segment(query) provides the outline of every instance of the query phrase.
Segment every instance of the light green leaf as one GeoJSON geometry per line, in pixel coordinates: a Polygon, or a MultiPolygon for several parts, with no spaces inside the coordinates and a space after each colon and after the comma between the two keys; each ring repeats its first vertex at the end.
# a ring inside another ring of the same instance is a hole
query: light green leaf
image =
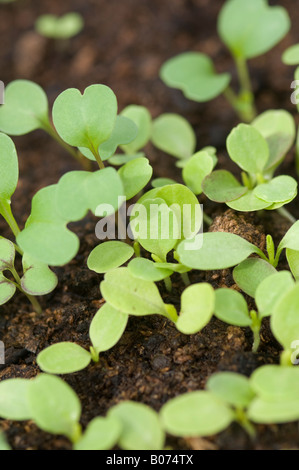
{"type": "Polygon", "coordinates": [[[37,129],[47,127],[49,124],[48,113],[48,100],[46,95],[42,88],[37,84],[27,80],[15,80],[8,85],[5,90],[5,105],[0,107],[0,130],[10,135],[21,135],[26,134],[37,129]]]}
{"type": "Polygon", "coordinates": [[[278,340],[285,350],[290,349],[293,341],[298,341],[299,337],[299,319],[298,315],[299,293],[299,286],[297,283],[293,288],[288,290],[280,299],[276,304],[271,317],[271,329],[276,339],[278,340]]]}
{"type": "Polygon", "coordinates": [[[256,290],[262,281],[268,277],[276,273],[276,269],[268,262],[262,259],[258,258],[250,258],[245,260],[233,269],[233,277],[238,287],[242,289],[245,293],[252,297],[255,297],[256,290]]]}
{"type": "Polygon", "coordinates": [[[248,190],[244,195],[237,199],[226,203],[228,207],[241,212],[246,212],[257,211],[262,210],[267,208],[271,208],[272,204],[271,202],[267,202],[263,200],[256,197],[253,190],[248,190]]]}
{"type": "Polygon", "coordinates": [[[0,305],[2,305],[9,301],[13,296],[15,294],[16,288],[15,284],[13,283],[9,280],[0,272],[0,305]]]}
{"type": "Polygon", "coordinates": [[[0,451],[7,451],[12,450],[6,439],[5,434],[2,432],[0,432],[0,451]]]}
{"type": "Polygon", "coordinates": [[[155,119],[153,124],[152,139],[153,144],[159,149],[179,159],[189,158],[194,152],[196,144],[196,137],[192,128],[186,119],[176,114],[163,114],[156,119],[155,119]]]}
{"type": "Polygon", "coordinates": [[[120,421],[116,418],[110,416],[105,418],[101,417],[94,418],[88,425],[82,437],[76,442],[74,446],[74,450],[81,451],[90,451],[109,450],[113,448],[117,443],[121,434],[122,427],[120,421]]]}
{"type": "Polygon", "coordinates": [[[148,159],[144,158],[138,158],[129,162],[124,165],[119,169],[118,173],[122,181],[124,188],[124,193],[127,200],[131,199],[133,197],[141,191],[147,184],[150,181],[153,171],[148,159]]]}
{"type": "Polygon", "coordinates": [[[294,44],[296,45],[293,45],[284,51],[282,58],[283,63],[287,65],[299,65],[299,44],[294,44]]]}
{"type": "Polygon", "coordinates": [[[150,138],[152,131],[152,120],[151,116],[149,112],[145,107],[137,105],[129,105],[121,112],[121,116],[128,118],[134,122],[138,129],[138,133],[136,138],[133,141],[126,145],[121,146],[122,150],[126,153],[133,154],[137,152],[145,146],[148,142],[150,138]]]}
{"type": "Polygon", "coordinates": [[[23,421],[27,420],[32,419],[31,411],[28,405],[27,397],[30,384],[30,380],[18,378],[13,378],[15,379],[10,379],[1,381],[0,386],[0,414],[1,418],[16,421],[23,421]]]}
{"type": "Polygon", "coordinates": [[[201,194],[203,190],[202,185],[204,178],[212,172],[214,165],[213,159],[208,152],[204,151],[200,151],[193,155],[186,163],[183,169],[182,173],[183,179],[186,184],[193,193],[197,195],[201,194]]]}
{"type": "Polygon", "coordinates": [[[114,168],[110,167],[91,173],[88,179],[83,182],[85,197],[87,201],[89,209],[98,217],[109,216],[119,209],[120,204],[124,203],[124,190],[122,181],[118,173],[114,168]]]}
{"type": "Polygon", "coordinates": [[[215,291],[216,298],[215,303],[215,316],[221,320],[227,323],[232,325],[244,327],[251,326],[252,322],[251,318],[250,318],[247,304],[242,294],[232,289],[224,288],[220,288],[215,291]]]}
{"type": "Polygon", "coordinates": [[[227,142],[227,149],[231,159],[236,163],[237,163],[240,168],[249,173],[256,174],[262,173],[269,158],[269,148],[267,142],[260,132],[252,126],[245,124],[240,124],[235,128],[234,128],[228,137],[227,142]]]}
{"type": "Polygon", "coordinates": [[[41,15],[37,20],[35,24],[35,28],[37,32],[44,36],[49,38],[60,39],[68,39],[80,33],[84,26],[84,22],[82,16],[75,12],[71,12],[59,17],[49,14],[41,15]]]}
{"type": "Polygon", "coordinates": [[[91,357],[90,353],[77,344],[69,342],[60,342],[62,343],[57,343],[48,347],[38,354],[37,359],[37,363],[42,371],[51,374],[69,374],[83,369],[87,367],[91,361],[91,357]]]}
{"type": "Polygon", "coordinates": [[[84,182],[90,180],[90,173],[86,171],[70,171],[62,176],[57,185],[56,196],[55,194],[57,211],[64,220],[77,221],[85,217],[88,211],[88,204],[84,192],[84,182]]]}
{"type": "Polygon", "coordinates": [[[249,379],[243,375],[231,372],[220,372],[212,375],[208,380],[206,386],[207,390],[211,392],[220,399],[233,406],[237,408],[247,408],[253,398],[254,398],[255,394],[250,385],[249,379]]]}
{"type": "Polygon", "coordinates": [[[287,232],[281,241],[278,247],[277,252],[280,253],[284,248],[288,248],[294,250],[299,251],[299,221],[296,221],[287,232]]]}
{"type": "Polygon", "coordinates": [[[129,162],[137,158],[141,158],[146,156],[145,155],[143,152],[137,152],[139,153],[131,154],[117,154],[109,158],[109,163],[112,165],[116,166],[120,166],[129,162]]]}
{"type": "Polygon", "coordinates": [[[3,271],[8,268],[12,268],[14,267],[15,255],[15,249],[14,245],[11,241],[1,237],[0,242],[0,272],[3,271]]]}
{"type": "Polygon", "coordinates": [[[125,401],[111,408],[108,413],[108,417],[117,419],[122,424],[122,432],[120,436],[119,443],[120,447],[125,450],[162,450],[164,445],[165,436],[160,423],[158,415],[153,409],[141,403],[125,401]]]}
{"type": "Polygon", "coordinates": [[[285,293],[294,286],[294,281],[292,277],[290,272],[286,271],[282,271],[271,275],[265,278],[258,286],[255,293],[255,300],[259,311],[259,315],[263,317],[268,316],[272,314],[276,304],[285,293]]]}
{"type": "Polygon", "coordinates": [[[104,85],[94,85],[87,87],[83,95],[76,89],[69,89],[60,94],[56,100],[53,107],[53,121],[57,131],[62,138],[70,145],[78,147],[85,147],[96,153],[100,145],[109,139],[114,129],[117,113],[117,101],[115,95],[111,89],[104,85]]]}
{"type": "Polygon", "coordinates": [[[107,241],[97,246],[90,254],[87,261],[88,268],[98,273],[104,273],[110,270],[118,267],[122,265],[127,261],[133,256],[134,252],[133,248],[129,245],[123,242],[119,241],[107,241]]]}
{"type": "Polygon", "coordinates": [[[250,383],[252,388],[258,396],[258,397],[271,402],[278,401],[287,401],[298,400],[299,386],[299,368],[277,365],[266,365],[261,367],[260,367],[254,371],[250,378],[250,383]]]}
{"type": "Polygon", "coordinates": [[[173,270],[158,266],[161,263],[155,263],[150,260],[142,258],[135,258],[129,263],[128,268],[130,272],[133,276],[147,281],[151,281],[156,282],[165,279],[173,274],[173,270]]]}
{"type": "Polygon", "coordinates": [[[297,251],[290,249],[286,249],[286,255],[289,266],[294,277],[296,281],[299,281],[299,251],[297,251]]]}
{"type": "Polygon", "coordinates": [[[127,268],[119,268],[108,272],[100,286],[102,294],[106,301],[119,311],[128,314],[140,316],[140,315],[159,314],[166,316],[168,316],[168,312],[166,307],[155,284],[149,281],[145,281],[134,277],[127,268]]]}
{"type": "Polygon", "coordinates": [[[210,232],[203,234],[203,241],[202,248],[195,250],[188,249],[188,246],[186,241],[181,242],[177,250],[181,263],[191,268],[203,270],[212,270],[225,269],[237,265],[253,253],[261,253],[258,248],[237,235],[231,233],[221,232],[210,232]]]}
{"type": "Polygon", "coordinates": [[[254,190],[254,195],[264,201],[273,203],[288,202],[295,198],[297,194],[297,183],[294,178],[286,175],[282,175],[273,179],[267,183],[258,185],[254,190]]]}
{"type": "Polygon", "coordinates": [[[209,199],[218,202],[227,202],[235,200],[239,198],[245,194],[248,189],[240,184],[237,180],[229,171],[225,170],[217,170],[208,175],[203,181],[202,187],[205,194],[209,199]]]}
{"type": "Polygon", "coordinates": [[[151,181],[151,184],[153,188],[159,188],[168,185],[172,184],[176,184],[178,183],[174,180],[170,178],[156,178],[151,181]]]}
{"type": "Polygon", "coordinates": [[[163,427],[169,433],[176,436],[188,437],[209,436],[222,431],[230,425],[234,418],[233,412],[224,402],[220,400],[211,393],[207,391],[196,391],[181,395],[171,400],[164,405],[160,412],[163,427]]]}
{"type": "Polygon", "coordinates": [[[78,424],[81,413],[81,404],[76,394],[68,384],[61,379],[55,376],[45,374],[41,374],[32,381],[28,390],[28,400],[32,418],[36,423],[39,428],[47,432],[66,436],[72,440],[78,431],[78,424]]]}
{"type": "Polygon", "coordinates": [[[54,273],[48,266],[44,265],[39,265],[35,266],[34,264],[28,268],[21,279],[21,287],[27,294],[35,296],[41,295],[45,295],[53,291],[56,287],[58,283],[58,278],[54,273]]]}
{"type": "Polygon", "coordinates": [[[230,74],[226,73],[220,74],[216,73],[212,60],[204,54],[197,52],[186,52],[168,60],[162,67],[160,73],[161,78],[168,86],[182,90],[185,96],[192,100],[200,102],[206,102],[216,97],[224,91],[229,85],[231,78],[230,74]]]}
{"type": "Polygon", "coordinates": [[[117,310],[107,303],[106,302],[98,311],[91,323],[89,333],[92,344],[97,353],[109,350],[116,344],[117,344],[124,332],[128,321],[128,315],[117,310]]]}
{"type": "MultiPolygon", "coordinates": [[[[9,202],[17,186],[19,174],[18,163],[18,159],[15,146],[13,142],[9,137],[4,134],[0,133],[0,213],[1,211],[1,204],[9,202]]],[[[0,116],[1,112],[2,107],[0,107],[0,116]]]]}
{"type": "Polygon", "coordinates": [[[269,6],[267,0],[232,0],[228,0],[225,4],[220,13],[218,20],[218,31],[221,38],[234,56],[249,59],[253,58],[265,53],[277,44],[286,34],[290,28],[290,20],[287,12],[282,6],[269,6]]]}
{"type": "Polygon", "coordinates": [[[209,322],[213,314],[215,302],[215,296],[214,291],[211,285],[206,283],[202,283],[200,284],[195,284],[185,289],[181,298],[181,311],[178,319],[176,323],[176,326],[179,331],[185,334],[193,334],[203,329],[209,322]]]}
{"type": "Polygon", "coordinates": [[[299,420],[299,400],[271,402],[258,398],[252,402],[247,412],[248,418],[252,421],[256,423],[268,424],[279,423],[285,423],[299,420]]]}

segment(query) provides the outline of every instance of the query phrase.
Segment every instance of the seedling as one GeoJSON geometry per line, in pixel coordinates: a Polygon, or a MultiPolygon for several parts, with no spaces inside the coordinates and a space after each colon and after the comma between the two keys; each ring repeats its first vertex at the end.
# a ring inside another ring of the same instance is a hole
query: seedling
{"type": "Polygon", "coordinates": [[[247,64],[248,60],[264,54],[271,49],[286,35],[290,28],[290,21],[287,11],[281,6],[269,6],[266,0],[228,0],[220,12],[218,19],[218,32],[223,42],[228,48],[235,62],[240,84],[240,90],[237,95],[229,85],[232,76],[228,73],[218,74],[215,70],[212,60],[204,54],[197,52],[187,52],[179,55],[167,61],[163,66],[160,73],[162,79],[168,86],[182,90],[186,98],[200,102],[207,102],[223,93],[226,98],[242,120],[249,122],[255,117],[254,97],[247,64]]]}
{"type": "Polygon", "coordinates": [[[69,342],[64,342],[55,344],[43,350],[37,357],[37,362],[42,371],[53,374],[69,374],[84,369],[89,365],[91,361],[98,362],[100,353],[111,349],[120,339],[126,327],[128,319],[128,315],[120,312],[112,307],[111,305],[105,304],[97,313],[91,322],[89,334],[92,345],[89,352],[77,344],[69,342]]]}
{"type": "Polygon", "coordinates": [[[69,39],[75,36],[81,32],[84,26],[84,22],[82,17],[79,13],[72,12],[60,17],[49,14],[43,15],[38,18],[35,24],[35,28],[38,33],[45,37],[54,39],[59,40],[63,40],[69,39]]]}
{"type": "Polygon", "coordinates": [[[225,202],[230,208],[240,211],[258,211],[263,209],[272,210],[276,209],[293,223],[295,219],[282,207],[292,201],[297,196],[297,183],[292,177],[284,175],[273,177],[273,173],[281,162],[292,145],[295,137],[295,128],[293,119],[286,111],[270,111],[256,118],[252,125],[241,124],[230,133],[227,140],[227,149],[230,157],[242,170],[242,185],[228,170],[216,170],[205,178],[202,185],[203,190],[209,199],[218,202],[225,202]]]}
{"type": "MultiPolygon", "coordinates": [[[[40,312],[41,308],[34,296],[44,295],[54,290],[57,284],[57,276],[49,269],[47,265],[30,256],[27,252],[7,239],[0,237],[0,306],[12,298],[15,293],[16,289],[18,289],[27,296],[36,311],[40,312]],[[23,270],[23,275],[20,277],[15,267],[16,250],[22,256],[23,270]],[[13,279],[5,278],[4,272],[10,272],[13,279]]],[[[19,173],[18,164],[18,159],[15,147],[11,139],[7,135],[0,133],[0,213],[8,224],[14,236],[18,237],[20,230],[11,210],[11,199],[17,187],[19,173]]]]}
{"type": "Polygon", "coordinates": [[[247,417],[246,411],[255,395],[250,386],[249,380],[245,377],[236,373],[224,372],[215,374],[209,379],[206,386],[207,390],[191,392],[183,394],[167,402],[161,409],[160,414],[163,428],[172,435],[185,437],[211,436],[224,430],[234,421],[238,422],[252,438],[256,432],[247,417]]]}
{"type": "MultiPolygon", "coordinates": [[[[256,254],[262,259],[266,261],[276,268],[283,250],[286,249],[289,258],[291,262],[290,266],[295,275],[298,270],[298,257],[293,257],[293,253],[299,251],[298,235],[299,233],[299,222],[295,222],[291,227],[280,242],[275,253],[274,241],[270,235],[267,236],[267,256],[257,247],[235,234],[224,232],[208,232],[203,234],[202,249],[189,251],[186,241],[182,241],[177,248],[178,259],[180,263],[192,269],[209,270],[215,270],[226,269],[238,265],[248,258],[252,254],[256,254]]],[[[258,263],[255,266],[258,271],[265,270],[264,264],[258,263]]],[[[248,262],[244,265],[248,268],[248,262]]]]}

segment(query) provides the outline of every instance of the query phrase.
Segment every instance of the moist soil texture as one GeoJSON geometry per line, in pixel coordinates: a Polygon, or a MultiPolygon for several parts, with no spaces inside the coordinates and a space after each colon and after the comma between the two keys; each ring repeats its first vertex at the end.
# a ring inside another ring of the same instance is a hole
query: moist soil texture
{"type": "MultiPolygon", "coordinates": [[[[153,117],[168,112],[179,113],[190,121],[197,135],[199,149],[207,145],[217,146],[220,167],[238,173],[238,169],[228,158],[225,148],[226,137],[239,120],[224,98],[220,97],[204,105],[186,100],[180,91],[167,88],[159,78],[159,70],[164,61],[178,53],[190,50],[208,53],[214,60],[218,71],[229,71],[233,76],[233,87],[236,83],[234,64],[228,52],[219,39],[216,31],[217,15],[224,2],[220,0],[89,0],[19,0],[13,3],[0,5],[0,78],[6,84],[15,79],[23,78],[35,81],[45,89],[51,105],[58,94],[67,88],[75,87],[81,90],[94,83],[103,83],[111,87],[117,95],[120,110],[131,103],[147,106],[153,117]],[[43,38],[34,31],[34,23],[41,14],[50,13],[59,15],[76,10],[84,17],[85,29],[72,40],[60,42],[43,38]]],[[[216,371],[234,371],[248,376],[260,365],[279,363],[280,345],[273,339],[267,320],[263,323],[260,348],[257,354],[252,354],[252,335],[249,329],[230,326],[214,318],[199,334],[187,336],[180,333],[168,320],[155,315],[141,318],[131,317],[123,337],[113,349],[101,355],[100,361],[77,373],[62,377],[74,388],[82,403],[82,426],[86,426],[93,417],[106,414],[109,408],[124,399],[145,403],[158,411],[170,398],[189,391],[203,389],[209,376],[216,371]]],[[[80,238],[81,246],[77,257],[66,266],[54,269],[60,281],[55,291],[40,300],[43,310],[41,315],[36,314],[24,295],[18,294],[8,303],[0,308],[0,339],[5,343],[6,363],[0,367],[0,380],[17,377],[31,378],[39,373],[35,356],[46,347],[61,341],[72,341],[87,349],[90,345],[88,332],[91,320],[103,303],[99,288],[102,276],[88,270],[86,263],[88,255],[99,242],[95,235],[96,218],[91,215],[71,227],[80,238]]],[[[80,169],[77,163],[55,142],[40,130],[25,136],[14,138],[19,155],[20,181],[12,202],[15,216],[22,228],[30,212],[31,197],[42,187],[55,183],[67,171],[80,169]]],[[[258,112],[281,108],[290,111],[298,122],[295,109],[290,100],[293,69],[282,64],[280,55],[290,45],[298,42],[299,11],[294,0],[285,0],[283,4],[292,18],[293,28],[286,38],[265,56],[249,61],[258,112]]],[[[265,449],[299,449],[298,422],[281,425],[257,426],[257,437],[252,441],[236,423],[220,434],[208,438],[176,439],[168,435],[167,445],[176,450],[230,449],[250,450],[265,449]]],[[[227,231],[240,235],[264,250],[266,235],[271,234],[277,244],[291,225],[276,212],[238,214],[223,205],[213,203],[200,195],[206,213],[214,219],[210,231],[227,231]]],[[[68,439],[42,432],[31,422],[15,422],[0,420],[0,425],[13,449],[52,450],[71,449],[68,439]]],[[[148,145],[145,152],[154,169],[154,177],[169,177],[181,182],[181,173],[171,157],[148,145]]],[[[231,287],[237,289],[230,270],[191,273],[192,282],[208,281],[215,287],[231,287]]],[[[164,300],[178,307],[184,286],[179,276],[173,276],[173,292],[167,293],[162,282],[158,284],[164,300]]],[[[289,153],[279,172],[295,176],[294,150],[289,153]]],[[[295,217],[299,218],[299,208],[296,200],[287,207],[295,217]]],[[[0,234],[12,238],[5,222],[0,220],[0,234]]],[[[283,258],[279,267],[284,270],[287,262],[283,258]]]]}

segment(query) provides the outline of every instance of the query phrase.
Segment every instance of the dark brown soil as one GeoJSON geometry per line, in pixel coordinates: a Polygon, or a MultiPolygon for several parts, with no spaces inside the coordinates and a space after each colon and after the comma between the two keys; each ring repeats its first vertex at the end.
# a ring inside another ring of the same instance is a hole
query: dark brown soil
{"type": "MultiPolygon", "coordinates": [[[[0,63],[1,79],[6,83],[19,77],[36,81],[45,88],[51,103],[60,92],[69,87],[83,88],[94,83],[105,83],[116,92],[120,109],[131,103],[146,105],[154,117],[164,112],[177,112],[187,118],[196,130],[199,149],[209,144],[218,147],[221,167],[237,171],[225,154],[225,138],[238,120],[223,98],[219,98],[208,104],[199,104],[186,100],[179,91],[167,89],[158,77],[159,68],[167,58],[185,50],[199,50],[209,54],[215,59],[218,70],[234,71],[230,57],[216,35],[216,18],[223,1],[193,0],[77,0],[60,2],[56,0],[20,0],[13,4],[0,6],[0,63]],[[84,31],[77,37],[66,43],[59,43],[41,38],[34,31],[34,21],[42,13],[61,14],[75,10],[84,16],[86,24],[84,31]]],[[[279,346],[274,339],[266,321],[262,331],[262,343],[258,354],[251,353],[252,337],[249,330],[230,326],[215,319],[199,334],[190,336],[181,335],[168,321],[157,316],[140,318],[132,317],[118,345],[102,356],[99,364],[90,366],[84,371],[64,377],[79,395],[83,406],[82,423],[84,427],[93,417],[105,414],[111,406],[124,399],[143,402],[158,410],[168,399],[182,393],[203,388],[208,377],[215,371],[232,370],[249,376],[259,365],[279,362],[279,346]]],[[[96,219],[90,216],[73,227],[81,241],[80,253],[69,265],[55,270],[59,278],[59,286],[54,292],[41,300],[44,310],[42,315],[35,314],[25,298],[20,294],[0,309],[0,337],[6,348],[6,366],[0,366],[0,380],[15,377],[33,377],[39,372],[35,356],[48,345],[61,341],[74,341],[84,347],[89,348],[88,332],[91,319],[103,303],[99,290],[100,276],[88,270],[85,259],[98,242],[94,234],[96,219]]],[[[78,169],[78,165],[43,132],[37,132],[16,139],[20,164],[20,182],[13,200],[14,214],[22,227],[29,213],[32,195],[40,188],[56,182],[66,171],[78,169]]],[[[282,65],[280,58],[285,48],[298,40],[299,13],[294,1],[286,0],[282,2],[292,16],[293,29],[286,39],[270,53],[250,62],[259,113],[265,109],[284,108],[297,115],[289,99],[293,70],[282,65]]],[[[206,439],[167,440],[174,449],[298,449],[298,423],[276,426],[258,426],[257,440],[252,442],[237,424],[219,435],[206,439]]],[[[236,215],[225,206],[208,202],[203,195],[201,199],[207,213],[216,219],[210,230],[225,230],[238,234],[265,249],[265,234],[271,233],[277,243],[290,225],[276,213],[236,215]]],[[[15,423],[1,420],[0,425],[14,449],[71,449],[68,440],[41,432],[33,423],[15,423]]],[[[174,177],[180,182],[180,171],[175,167],[173,159],[149,146],[147,152],[156,176],[174,177]]],[[[192,282],[209,281],[214,287],[234,285],[230,269],[220,272],[192,273],[192,282]]],[[[167,294],[160,284],[161,292],[166,301],[178,305],[183,286],[179,278],[175,278],[172,295],[167,294]]],[[[285,173],[295,175],[292,151],[281,168],[285,173]]],[[[290,212],[299,217],[297,200],[290,205],[290,212]]],[[[0,235],[10,236],[5,224],[0,221],[0,235]]]]}

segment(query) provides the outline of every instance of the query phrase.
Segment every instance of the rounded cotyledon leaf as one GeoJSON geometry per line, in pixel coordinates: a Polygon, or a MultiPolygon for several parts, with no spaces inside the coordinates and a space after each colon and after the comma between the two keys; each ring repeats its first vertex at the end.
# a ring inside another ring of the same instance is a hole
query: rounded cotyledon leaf
{"type": "Polygon", "coordinates": [[[202,187],[205,194],[209,199],[218,202],[227,202],[235,200],[239,198],[245,194],[249,189],[240,184],[237,180],[229,171],[225,170],[217,170],[206,176],[203,182],[202,187]]]}
{"type": "Polygon", "coordinates": [[[193,269],[212,270],[225,269],[237,265],[253,253],[260,254],[260,250],[255,246],[237,235],[231,233],[221,232],[209,232],[203,234],[203,240],[202,247],[197,250],[192,250],[188,249],[188,241],[184,241],[180,243],[177,250],[181,263],[193,269]]]}
{"type": "Polygon", "coordinates": [[[211,173],[214,167],[214,161],[207,151],[202,150],[193,155],[186,163],[183,169],[182,173],[183,179],[187,186],[197,195],[201,194],[203,190],[202,185],[205,177],[211,173]]]}
{"type": "Polygon", "coordinates": [[[134,122],[138,129],[138,133],[134,140],[129,143],[125,145],[121,145],[122,150],[127,154],[134,154],[144,147],[148,142],[151,136],[152,130],[152,120],[151,116],[149,112],[145,107],[138,105],[129,105],[120,113],[123,117],[127,118],[134,122]]]}
{"type": "Polygon", "coordinates": [[[91,357],[90,353],[77,344],[70,342],[60,342],[48,347],[39,353],[37,357],[37,363],[42,371],[51,374],[69,374],[83,369],[87,367],[91,361],[91,357]]]}
{"type": "Polygon", "coordinates": [[[224,401],[237,408],[247,408],[247,407],[253,399],[255,395],[254,391],[252,389],[248,378],[240,374],[232,372],[220,372],[212,375],[207,381],[206,388],[216,396],[224,401]]]}
{"type": "Polygon", "coordinates": [[[30,408],[28,404],[27,395],[30,384],[30,380],[26,379],[18,378],[14,378],[1,381],[0,386],[0,418],[17,421],[22,421],[32,419],[32,416],[30,408]]]}
{"type": "Polygon", "coordinates": [[[90,451],[109,450],[115,447],[120,437],[122,430],[122,426],[120,421],[115,417],[110,416],[108,417],[98,417],[93,419],[88,425],[84,433],[80,439],[76,442],[74,446],[74,450],[81,451],[90,451]]]}
{"type": "Polygon", "coordinates": [[[293,342],[297,342],[299,337],[299,320],[298,315],[299,293],[299,284],[295,284],[293,288],[287,290],[276,304],[271,316],[271,329],[275,337],[283,347],[286,350],[290,350],[293,342]]]}
{"type": "Polygon", "coordinates": [[[186,52],[172,58],[167,61],[162,67],[160,73],[161,78],[168,86],[182,90],[185,96],[190,99],[195,101],[202,102],[208,101],[216,97],[224,91],[228,86],[231,79],[231,75],[227,73],[219,74],[216,73],[212,60],[204,54],[197,52],[186,52]]]}
{"type": "Polygon", "coordinates": [[[41,295],[45,295],[53,291],[56,287],[58,283],[58,279],[54,272],[45,265],[41,265],[35,266],[33,265],[29,268],[28,268],[21,279],[21,287],[27,294],[36,296],[41,295]]]}
{"type": "Polygon", "coordinates": [[[89,269],[94,271],[98,273],[104,273],[112,269],[119,267],[127,261],[132,257],[134,253],[134,249],[129,245],[123,242],[119,241],[108,241],[99,245],[93,249],[88,258],[87,263],[89,269]]]}
{"type": "Polygon", "coordinates": [[[0,272],[0,305],[2,305],[9,301],[12,298],[16,291],[16,287],[14,283],[9,280],[4,276],[2,272],[0,272]]]}
{"type": "Polygon", "coordinates": [[[173,270],[166,267],[161,267],[158,265],[163,263],[156,263],[150,260],[138,257],[133,259],[128,265],[129,270],[133,276],[140,278],[144,280],[157,282],[166,278],[173,274],[173,270]]]}
{"type": "Polygon", "coordinates": [[[154,120],[151,140],[154,145],[161,150],[179,159],[189,158],[194,152],[196,144],[196,138],[195,133],[188,121],[179,115],[170,113],[168,114],[163,114],[154,120]]]}
{"type": "Polygon", "coordinates": [[[245,260],[235,267],[233,271],[233,276],[234,280],[238,286],[244,292],[252,297],[255,297],[256,290],[262,281],[273,274],[277,272],[275,268],[268,262],[262,259],[258,258],[250,258],[245,260]]]}
{"type": "Polygon", "coordinates": [[[244,327],[252,325],[252,320],[250,317],[248,307],[246,302],[242,294],[232,289],[226,288],[220,288],[215,291],[215,316],[222,321],[232,325],[244,327]]]}
{"type": "Polygon", "coordinates": [[[94,350],[98,353],[109,350],[118,342],[126,328],[128,320],[128,314],[123,313],[113,308],[110,304],[106,303],[98,310],[91,323],[89,333],[94,350]]]}
{"type": "Polygon", "coordinates": [[[271,401],[284,401],[298,399],[299,383],[299,369],[295,367],[291,367],[271,364],[260,367],[254,371],[250,378],[251,387],[260,398],[271,401]]]}
{"type": "Polygon", "coordinates": [[[299,65],[299,44],[294,44],[296,45],[293,45],[284,51],[282,58],[283,63],[287,65],[299,65]]]}
{"type": "Polygon", "coordinates": [[[92,85],[85,89],[83,96],[78,89],[69,89],[60,94],[56,100],[53,107],[53,121],[56,129],[60,136],[70,145],[78,147],[85,147],[96,153],[100,145],[104,142],[108,140],[112,133],[115,125],[117,113],[117,101],[115,95],[111,89],[104,85],[92,85]]]}
{"type": "Polygon", "coordinates": [[[14,268],[15,253],[15,249],[14,245],[11,241],[4,238],[0,238],[0,272],[8,268],[14,268]]]}
{"type": "Polygon", "coordinates": [[[147,158],[136,158],[122,166],[118,171],[118,173],[122,181],[124,188],[124,193],[127,200],[131,199],[133,197],[141,191],[147,184],[150,180],[153,172],[153,170],[147,158]]]}
{"type": "Polygon", "coordinates": [[[281,175],[274,178],[267,183],[261,184],[257,186],[254,190],[254,195],[260,199],[267,202],[276,203],[285,202],[289,202],[296,197],[297,193],[297,189],[298,185],[295,179],[289,176],[285,175],[281,175]]]}
{"type": "Polygon", "coordinates": [[[45,374],[41,374],[32,380],[28,389],[28,400],[31,417],[40,429],[53,434],[66,435],[71,441],[78,435],[79,421],[81,414],[81,406],[79,398],[70,386],[60,378],[52,375],[45,374]]]}
{"type": "Polygon", "coordinates": [[[111,408],[108,413],[108,418],[115,418],[121,423],[122,431],[119,440],[119,446],[125,450],[162,450],[165,442],[165,434],[163,430],[157,413],[150,407],[141,403],[137,403],[128,401],[124,401],[111,408]]]}
{"type": "Polygon", "coordinates": [[[176,323],[176,326],[178,330],[185,334],[193,334],[204,328],[208,323],[212,317],[214,311],[215,299],[215,294],[211,285],[206,283],[200,283],[188,287],[184,291],[181,298],[181,309],[179,317],[176,323]]]}
{"type": "Polygon", "coordinates": [[[273,203],[265,201],[259,198],[255,195],[254,190],[248,190],[244,195],[239,198],[232,201],[226,202],[227,206],[235,210],[242,212],[246,212],[257,211],[265,209],[270,209],[273,203]]]}
{"type": "Polygon", "coordinates": [[[218,31],[222,40],[230,50],[235,57],[239,57],[245,59],[250,59],[265,53],[277,44],[286,34],[290,28],[290,19],[286,9],[280,6],[269,6],[267,0],[229,0],[224,5],[218,18],[218,31]]]}
{"type": "MultiPolygon", "coordinates": [[[[16,149],[12,139],[6,135],[0,132],[0,213],[1,211],[1,204],[9,202],[17,186],[19,174],[18,159],[16,149]]],[[[0,110],[1,113],[1,107],[0,110]]]]}
{"type": "Polygon", "coordinates": [[[67,39],[72,37],[78,34],[82,30],[84,26],[84,22],[82,17],[79,13],[71,12],[59,17],[49,14],[41,15],[37,20],[35,24],[35,28],[37,32],[44,36],[49,38],[60,39],[67,39]]]}
{"type": "Polygon", "coordinates": [[[176,436],[188,437],[209,436],[222,431],[227,428],[234,419],[234,414],[230,407],[210,392],[206,391],[194,391],[179,396],[167,402],[160,411],[160,415],[163,427],[169,433],[176,436]]]}
{"type": "Polygon", "coordinates": [[[33,82],[26,80],[15,80],[8,85],[5,90],[5,105],[0,107],[0,130],[10,135],[22,135],[43,127],[49,125],[48,112],[48,100],[46,94],[40,86],[33,82]]]}

